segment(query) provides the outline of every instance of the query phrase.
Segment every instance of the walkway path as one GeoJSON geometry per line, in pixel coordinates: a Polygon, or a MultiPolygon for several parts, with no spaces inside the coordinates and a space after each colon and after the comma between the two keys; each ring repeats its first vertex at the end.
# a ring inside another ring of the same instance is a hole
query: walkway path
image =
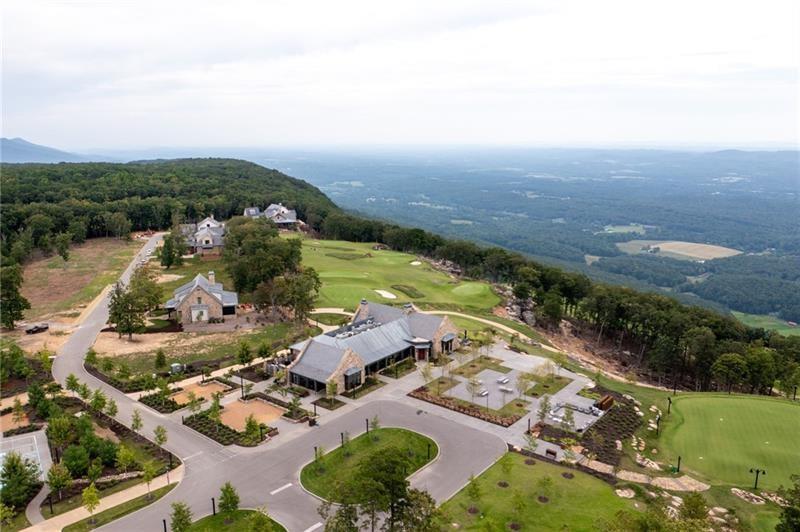
{"type": "MultiPolygon", "coordinates": [[[[24,532],[30,532],[59,531],[66,526],[89,517],[89,513],[84,507],[79,507],[28,527],[24,532]]],[[[100,503],[94,513],[98,513],[116,506],[130,500],[148,493],[148,486],[144,482],[100,499],[100,503]]],[[[184,467],[180,466],[169,473],[155,478],[150,485],[150,492],[171,483],[181,482],[184,474],[184,467]]]]}
{"type": "Polygon", "coordinates": [[[591,460],[583,460],[581,465],[602,473],[613,476],[626,481],[655,486],[661,489],[673,491],[704,491],[709,490],[710,486],[687,475],[678,478],[668,477],[655,477],[627,470],[619,470],[615,472],[613,466],[599,461],[591,460]]]}

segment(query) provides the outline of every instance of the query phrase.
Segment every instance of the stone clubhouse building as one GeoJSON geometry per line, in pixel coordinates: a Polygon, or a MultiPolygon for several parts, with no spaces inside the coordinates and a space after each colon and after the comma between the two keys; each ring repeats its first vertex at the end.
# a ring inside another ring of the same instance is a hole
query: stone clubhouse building
{"type": "Polygon", "coordinates": [[[412,357],[418,361],[426,361],[458,348],[460,344],[458,331],[449,318],[417,312],[409,303],[401,309],[364,300],[360,304],[350,324],[290,346],[294,360],[287,369],[287,377],[290,383],[316,391],[324,391],[328,382],[336,382],[337,394],[360,386],[364,381],[365,377],[399,361],[412,357]]]}

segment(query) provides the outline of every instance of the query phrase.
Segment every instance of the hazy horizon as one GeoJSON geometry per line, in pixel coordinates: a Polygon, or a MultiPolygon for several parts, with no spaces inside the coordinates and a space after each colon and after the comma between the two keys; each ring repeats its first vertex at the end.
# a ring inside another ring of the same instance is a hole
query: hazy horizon
{"type": "Polygon", "coordinates": [[[401,146],[474,146],[705,149],[798,147],[798,70],[800,66],[800,4],[787,0],[749,4],[718,1],[651,4],[629,1],[551,3],[459,1],[380,4],[354,0],[338,3],[233,2],[223,5],[192,2],[30,2],[11,0],[2,6],[3,79],[2,134],[69,151],[275,147],[303,149],[401,146]]]}

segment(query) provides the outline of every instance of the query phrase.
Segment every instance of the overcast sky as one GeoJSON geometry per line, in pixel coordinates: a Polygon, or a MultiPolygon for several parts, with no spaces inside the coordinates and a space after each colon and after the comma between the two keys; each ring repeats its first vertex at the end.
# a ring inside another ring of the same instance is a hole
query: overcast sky
{"type": "Polygon", "coordinates": [[[4,0],[2,10],[2,134],[67,149],[173,146],[244,146],[373,144],[614,145],[796,145],[798,138],[798,70],[800,63],[800,4],[797,0],[527,1],[290,1],[224,2],[68,1],[4,0]]]}

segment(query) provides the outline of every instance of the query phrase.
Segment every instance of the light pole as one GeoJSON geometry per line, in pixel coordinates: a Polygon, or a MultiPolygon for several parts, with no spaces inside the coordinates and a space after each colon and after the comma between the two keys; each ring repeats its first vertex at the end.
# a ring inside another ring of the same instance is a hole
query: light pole
{"type": "Polygon", "coordinates": [[[797,398],[797,393],[798,387],[796,384],[794,387],[793,398],[793,400],[796,400],[797,398]]]}
{"type": "Polygon", "coordinates": [[[671,410],[672,398],[670,397],[668,397],[668,411],[667,413],[669,414],[671,410]]]}
{"type": "Polygon", "coordinates": [[[767,472],[763,469],[755,468],[756,469],[751,468],[749,473],[754,473],[755,475],[754,490],[757,490],[758,486],[758,484],[759,476],[762,475],[766,476],[767,472]]]}
{"type": "Polygon", "coordinates": [[[675,472],[680,472],[681,462],[681,456],[680,455],[678,456],[677,471],[675,472]]]}
{"type": "Polygon", "coordinates": [[[660,432],[660,422],[661,416],[659,415],[657,415],[656,420],[656,424],[657,426],[656,431],[656,435],[659,436],[660,432]]]}
{"type": "Polygon", "coordinates": [[[211,498],[212,504],[212,514],[215,515],[216,515],[216,508],[215,501],[214,497],[211,498]]]}

